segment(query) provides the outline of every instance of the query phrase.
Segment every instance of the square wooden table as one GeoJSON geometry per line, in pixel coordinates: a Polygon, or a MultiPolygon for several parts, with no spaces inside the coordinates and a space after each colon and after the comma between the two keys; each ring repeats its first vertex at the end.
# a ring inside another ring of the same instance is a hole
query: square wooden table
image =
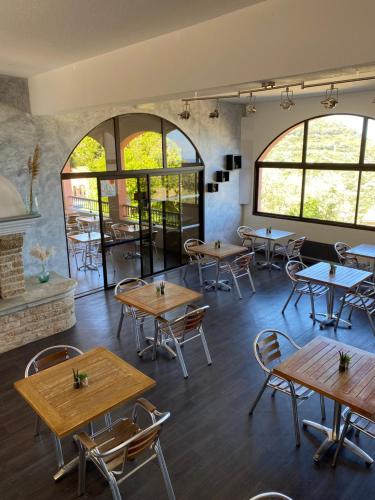
{"type": "MultiPolygon", "coordinates": [[[[323,320],[317,319],[320,323],[320,327],[322,330],[326,326],[334,325],[338,317],[333,313],[334,301],[334,292],[335,288],[341,288],[346,291],[354,288],[361,283],[371,277],[371,272],[361,270],[353,268],[337,265],[334,275],[330,273],[330,264],[326,262],[320,262],[296,273],[296,277],[300,278],[327,286],[329,288],[326,313],[316,313],[317,316],[323,316],[323,320]]],[[[351,327],[351,323],[340,318],[340,322],[341,322],[351,327]]]]}
{"type": "MultiPolygon", "coordinates": [[[[69,435],[117,407],[135,398],[155,386],[156,382],[108,350],[103,347],[97,347],[83,354],[39,372],[29,377],[15,382],[14,387],[34,410],[58,438],[69,435]],[[89,386],[78,389],[73,389],[73,368],[88,373],[89,386]]],[[[59,470],[55,477],[57,479],[74,466],[77,462],[65,465],[60,446],[57,452],[59,470]]]]}
{"type": "MultiPolygon", "coordinates": [[[[370,353],[354,347],[322,336],[318,336],[295,353],[284,362],[274,367],[273,374],[311,389],[326,397],[334,400],[334,412],[332,429],[310,420],[303,420],[303,426],[308,426],[323,432],[327,437],[314,455],[314,460],[318,461],[325,452],[334,444],[338,442],[341,430],[340,426],[341,410],[341,405],[349,406],[353,410],[368,418],[374,418],[375,412],[375,354],[370,353]],[[349,354],[352,358],[347,372],[339,372],[339,350],[349,354]]],[[[343,444],[368,463],[372,463],[372,458],[347,438],[343,444]]]]}
{"type": "Polygon", "coordinates": [[[235,256],[249,251],[247,247],[241,246],[225,243],[221,243],[220,248],[215,248],[215,242],[204,244],[189,247],[189,251],[199,254],[211,257],[216,260],[216,280],[205,280],[206,285],[205,290],[216,290],[220,289],[229,290],[232,288],[229,285],[227,280],[219,280],[220,265],[220,261],[226,258],[235,256]]]}
{"type": "Polygon", "coordinates": [[[362,257],[369,259],[373,261],[373,269],[372,267],[373,280],[375,280],[375,244],[368,244],[364,243],[351,248],[351,249],[346,251],[346,253],[352,255],[362,257]]]}
{"type": "Polygon", "coordinates": [[[267,228],[261,228],[250,232],[247,231],[243,233],[245,237],[246,236],[263,239],[266,240],[266,248],[265,246],[266,254],[266,260],[263,262],[259,262],[260,268],[276,269],[280,270],[280,266],[276,264],[271,262],[271,244],[281,239],[292,236],[296,233],[292,232],[275,229],[271,229],[271,232],[267,233],[267,228]]]}
{"type": "Polygon", "coordinates": [[[175,357],[176,355],[166,342],[158,342],[157,317],[162,315],[181,306],[189,304],[202,298],[202,294],[195,291],[179,285],[164,281],[165,285],[165,291],[164,295],[158,294],[157,287],[161,285],[159,280],[118,294],[115,298],[122,303],[142,311],[155,317],[155,331],[154,338],[145,338],[152,343],[140,352],[138,356],[142,357],[145,352],[152,349],[153,353],[153,359],[156,359],[156,347],[162,347],[175,357]]]}

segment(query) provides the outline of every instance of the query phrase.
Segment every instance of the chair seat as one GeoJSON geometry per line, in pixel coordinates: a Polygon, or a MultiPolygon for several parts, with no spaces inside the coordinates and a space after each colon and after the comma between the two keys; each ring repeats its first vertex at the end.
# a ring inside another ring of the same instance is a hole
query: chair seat
{"type": "MultiPolygon", "coordinates": [[[[272,376],[267,385],[272,388],[291,395],[290,389],[289,385],[287,381],[277,376],[272,376]]],[[[294,384],[295,392],[298,399],[307,399],[314,393],[311,390],[299,384],[294,384]]]]}
{"type": "Polygon", "coordinates": [[[351,307],[364,310],[366,309],[370,311],[372,311],[375,307],[375,299],[370,296],[362,296],[354,294],[347,294],[345,297],[340,299],[341,301],[344,300],[344,305],[348,305],[351,307]]]}
{"type": "Polygon", "coordinates": [[[310,294],[312,293],[315,296],[320,296],[325,294],[329,292],[329,288],[323,285],[315,284],[311,284],[310,288],[309,285],[304,283],[302,283],[296,287],[298,288],[296,289],[297,293],[310,294]]]}
{"type": "MultiPolygon", "coordinates": [[[[356,413],[352,413],[350,420],[351,425],[357,429],[375,438],[375,421],[366,418],[356,413]]],[[[345,419],[349,410],[347,406],[342,413],[342,417],[345,421],[345,419]]]]}

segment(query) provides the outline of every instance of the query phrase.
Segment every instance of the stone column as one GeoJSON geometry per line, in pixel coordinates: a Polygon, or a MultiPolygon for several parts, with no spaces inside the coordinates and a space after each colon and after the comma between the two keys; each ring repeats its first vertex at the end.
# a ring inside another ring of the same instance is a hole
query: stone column
{"type": "Polygon", "coordinates": [[[6,235],[0,236],[0,299],[6,299],[20,295],[25,292],[25,285],[23,259],[22,255],[23,243],[23,236],[22,232],[17,234],[6,235]]]}

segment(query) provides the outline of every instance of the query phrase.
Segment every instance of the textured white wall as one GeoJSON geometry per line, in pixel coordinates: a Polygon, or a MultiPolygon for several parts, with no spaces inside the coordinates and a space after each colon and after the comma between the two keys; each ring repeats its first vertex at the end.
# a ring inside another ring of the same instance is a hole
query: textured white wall
{"type": "Polygon", "coordinates": [[[174,98],[182,93],[268,79],[370,63],[374,61],[375,32],[372,25],[375,15],[375,2],[371,0],[328,0],[267,0],[253,6],[180,30],[32,77],[29,82],[32,110],[34,114],[51,114],[97,105],[174,98]]]}
{"type": "MultiPolygon", "coordinates": [[[[27,158],[32,153],[36,143],[40,143],[42,154],[40,174],[36,190],[42,218],[26,237],[25,250],[26,274],[36,271],[35,263],[27,256],[31,245],[38,242],[44,245],[54,245],[57,250],[50,267],[63,274],[67,274],[67,263],[60,179],[60,173],[68,156],[80,140],[88,131],[107,118],[129,112],[147,112],[161,116],[177,124],[187,134],[197,147],[205,164],[205,182],[211,182],[214,178],[214,172],[224,167],[224,155],[229,154],[239,154],[242,106],[227,103],[221,104],[221,119],[212,121],[207,118],[210,110],[210,103],[201,103],[194,106],[191,119],[184,122],[177,119],[177,113],[182,110],[179,100],[140,107],[122,106],[107,107],[62,115],[36,117],[0,103],[0,173],[13,182],[20,191],[24,199],[27,199],[27,158]]],[[[205,204],[206,239],[230,240],[235,238],[235,231],[241,220],[241,208],[238,201],[239,172],[233,172],[229,183],[221,184],[219,193],[205,193],[205,204]]]]}
{"type": "MultiPolygon", "coordinates": [[[[242,153],[247,159],[247,176],[245,176],[246,168],[241,175],[241,188],[242,194],[241,203],[244,203],[243,212],[243,224],[251,224],[255,226],[268,226],[293,231],[300,235],[304,235],[313,241],[332,243],[336,241],[345,241],[352,244],[358,244],[362,242],[375,243],[375,232],[356,229],[279,219],[261,217],[252,215],[253,207],[254,163],[266,146],[279,134],[296,123],[309,118],[319,115],[327,114],[320,103],[321,96],[305,98],[301,97],[295,98],[296,104],[292,111],[285,111],[281,109],[277,100],[257,104],[257,114],[250,117],[242,118],[242,131],[241,135],[242,153]]],[[[374,94],[370,92],[356,92],[339,95],[339,104],[335,110],[339,113],[352,113],[375,118],[375,106],[372,102],[374,94]]]]}

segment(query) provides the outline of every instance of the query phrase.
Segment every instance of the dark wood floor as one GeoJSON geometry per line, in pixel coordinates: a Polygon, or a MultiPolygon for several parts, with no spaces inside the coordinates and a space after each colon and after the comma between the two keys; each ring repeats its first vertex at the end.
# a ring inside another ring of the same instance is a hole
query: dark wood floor
{"type": "MultiPolygon", "coordinates": [[[[374,470],[345,450],[335,471],[330,468],[330,454],[317,467],[311,459],[323,436],[313,431],[302,430],[302,446],[296,450],[293,433],[290,400],[281,394],[272,400],[267,392],[252,418],[248,417],[249,404],[256,394],[264,377],[252,354],[252,338],[263,328],[272,327],[287,331],[302,345],[321,333],[318,326],[313,327],[309,317],[307,298],[302,299],[297,309],[290,305],[284,318],[279,312],[289,290],[289,284],[283,272],[254,271],[257,294],[252,294],[247,284],[243,283],[244,297],[240,302],[234,292],[206,293],[203,302],[210,305],[205,328],[214,365],[208,367],[199,341],[186,345],[184,352],[190,376],[184,381],[177,362],[161,356],[153,363],[150,358],[137,359],[133,335],[125,335],[119,342],[115,335],[120,306],[114,301],[112,292],[102,292],[77,299],[77,325],[69,331],[0,355],[1,393],[0,422],[0,499],[72,499],[76,497],[77,476],[75,472],[55,484],[52,479],[55,468],[54,452],[48,431],[44,430],[39,438],[33,438],[33,413],[12,387],[13,382],[22,377],[26,363],[35,353],[46,346],[64,342],[75,345],[85,350],[98,345],[104,345],[157,380],[157,386],[145,395],[163,410],[170,409],[172,416],[162,435],[162,443],[177,499],[245,500],[260,492],[274,490],[283,492],[296,500],[366,500],[374,497],[374,470]]],[[[167,497],[157,465],[150,464],[121,486],[124,499],[162,499],[167,497]]],[[[339,330],[337,338],[375,353],[375,340],[363,315],[355,313],[353,330],[339,330]]],[[[109,488],[93,468],[88,467],[88,498],[111,499],[109,488]]],[[[319,398],[315,397],[298,408],[302,417],[319,420],[319,398]]],[[[360,436],[360,444],[375,457],[375,442],[360,436]]],[[[63,443],[67,458],[74,455],[76,448],[69,437],[63,443]]],[[[181,283],[182,271],[178,270],[168,274],[167,279],[181,283]]],[[[198,289],[196,272],[190,271],[188,286],[198,289]]],[[[332,414],[332,402],[327,401],[329,420],[332,414]]],[[[332,329],[327,329],[322,335],[334,336],[332,329]]]]}

